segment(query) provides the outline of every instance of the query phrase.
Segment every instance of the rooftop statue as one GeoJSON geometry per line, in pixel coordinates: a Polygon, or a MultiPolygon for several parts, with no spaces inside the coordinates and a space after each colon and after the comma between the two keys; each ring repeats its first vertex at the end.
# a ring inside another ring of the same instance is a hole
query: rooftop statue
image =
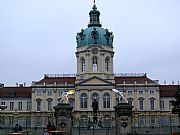
{"type": "Polygon", "coordinates": [[[62,95],[62,100],[61,98],[60,103],[68,103],[69,102],[68,99],[68,95],[71,95],[75,93],[75,90],[70,90],[67,92],[63,92],[62,95]]]}
{"type": "Polygon", "coordinates": [[[120,91],[116,89],[112,89],[112,91],[119,94],[119,103],[122,102],[120,103],[126,102],[124,103],[128,103],[127,99],[125,98],[123,92],[120,92],[120,91]]]}

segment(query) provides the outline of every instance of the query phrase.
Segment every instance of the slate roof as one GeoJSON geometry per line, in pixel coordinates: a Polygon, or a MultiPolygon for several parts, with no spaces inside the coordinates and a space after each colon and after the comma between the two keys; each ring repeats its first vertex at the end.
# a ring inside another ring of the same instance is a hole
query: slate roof
{"type": "Polygon", "coordinates": [[[160,88],[160,97],[174,97],[176,93],[176,92],[178,89],[178,85],[161,85],[160,88]]]}
{"type": "Polygon", "coordinates": [[[45,76],[43,79],[37,82],[35,82],[35,85],[43,85],[44,83],[48,85],[49,83],[49,85],[52,84],[56,83],[57,84],[66,84],[64,83],[71,84],[75,84],[76,78],[77,77],[51,77],[45,76]]]}
{"type": "Polygon", "coordinates": [[[157,82],[148,78],[146,77],[148,76],[142,76],[136,77],[126,76],[128,77],[124,76],[126,77],[115,77],[115,83],[118,84],[123,84],[125,81],[125,84],[134,84],[136,81],[136,84],[145,84],[147,81],[147,84],[157,84],[157,82]]]}
{"type": "Polygon", "coordinates": [[[31,87],[3,87],[1,88],[0,89],[0,97],[3,98],[18,98],[16,97],[21,98],[31,98],[31,87]]]}

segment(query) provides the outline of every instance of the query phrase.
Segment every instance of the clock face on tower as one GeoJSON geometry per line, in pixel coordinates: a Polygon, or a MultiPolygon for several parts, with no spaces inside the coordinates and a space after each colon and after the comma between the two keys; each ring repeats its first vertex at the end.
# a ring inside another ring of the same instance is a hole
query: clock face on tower
{"type": "Polygon", "coordinates": [[[93,54],[97,54],[98,53],[98,49],[96,48],[92,48],[92,52],[93,54]]]}

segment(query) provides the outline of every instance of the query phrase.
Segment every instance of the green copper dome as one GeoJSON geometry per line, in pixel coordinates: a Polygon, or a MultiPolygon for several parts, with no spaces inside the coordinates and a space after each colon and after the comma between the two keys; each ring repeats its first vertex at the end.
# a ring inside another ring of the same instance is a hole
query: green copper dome
{"type": "Polygon", "coordinates": [[[78,33],[77,32],[76,39],[77,43],[77,47],[88,46],[96,44],[99,45],[108,46],[113,47],[113,37],[114,37],[112,32],[108,32],[110,31],[107,29],[101,28],[102,25],[100,23],[100,18],[99,20],[100,13],[97,9],[96,5],[94,4],[92,9],[89,13],[90,19],[90,23],[88,24],[88,28],[80,30],[82,31],[78,33]]]}

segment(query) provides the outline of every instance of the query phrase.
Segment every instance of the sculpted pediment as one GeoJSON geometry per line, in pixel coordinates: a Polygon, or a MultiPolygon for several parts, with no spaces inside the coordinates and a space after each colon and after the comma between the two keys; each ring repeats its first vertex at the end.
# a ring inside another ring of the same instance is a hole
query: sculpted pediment
{"type": "Polygon", "coordinates": [[[93,86],[102,85],[100,86],[104,85],[107,86],[111,86],[115,84],[111,82],[104,79],[100,78],[96,76],[89,78],[85,80],[83,80],[75,85],[81,86],[79,85],[83,86],[81,85],[86,86],[90,86],[95,85],[93,86]]]}

